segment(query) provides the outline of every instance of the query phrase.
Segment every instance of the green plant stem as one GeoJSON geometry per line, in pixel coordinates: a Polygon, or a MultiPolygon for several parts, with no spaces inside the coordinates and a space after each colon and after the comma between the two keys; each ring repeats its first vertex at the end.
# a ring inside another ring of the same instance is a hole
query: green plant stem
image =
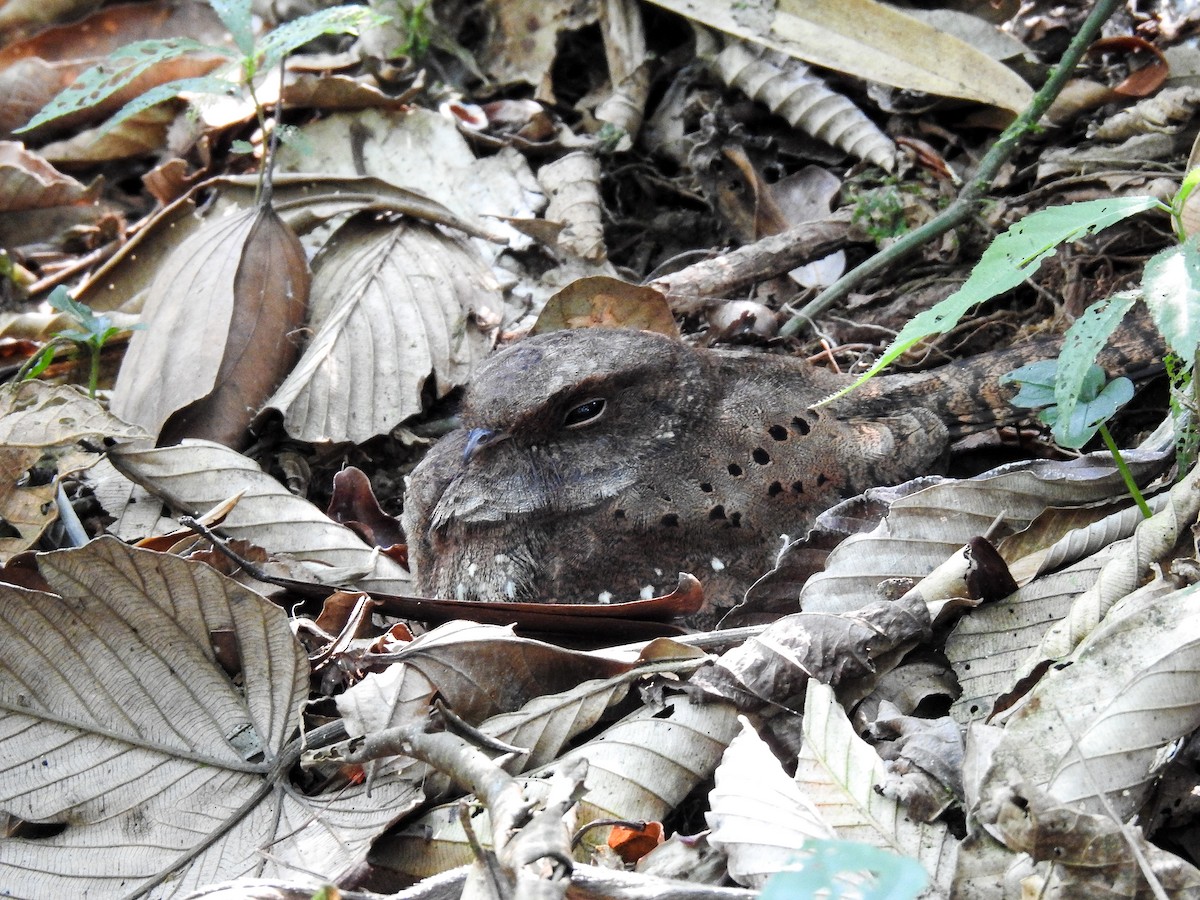
{"type": "Polygon", "coordinates": [[[1006,128],[981,161],[973,177],[966,183],[956,199],[936,217],[903,237],[849,272],[814,298],[780,329],[780,334],[785,337],[797,334],[817,316],[842,299],[867,278],[905,258],[926,244],[974,216],[997,174],[1019,145],[1026,132],[1034,128],[1064,87],[1087,48],[1119,4],[1119,0],[1096,0],[1092,10],[1045,83],[1035,94],[1026,109],[1006,128]]]}
{"type": "Polygon", "coordinates": [[[102,354],[102,347],[90,344],[80,346],[81,353],[85,348],[89,353],[90,361],[89,380],[88,384],[89,398],[94,400],[97,395],[102,354]]]}
{"type": "Polygon", "coordinates": [[[1106,446],[1114,460],[1130,494],[1135,501],[1145,518],[1151,518],[1152,512],[1136,483],[1111,434],[1105,424],[1100,424],[1099,432],[1106,446]]]}

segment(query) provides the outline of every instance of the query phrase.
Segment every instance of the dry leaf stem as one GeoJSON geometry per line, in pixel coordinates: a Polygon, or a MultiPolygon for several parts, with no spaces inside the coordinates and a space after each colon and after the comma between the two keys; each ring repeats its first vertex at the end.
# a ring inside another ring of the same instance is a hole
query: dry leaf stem
{"type": "Polygon", "coordinates": [[[800,332],[806,324],[844,298],[863,281],[915,252],[921,247],[968,220],[975,215],[994,178],[1016,149],[1026,133],[1036,127],[1042,116],[1062,90],[1085,51],[1118,5],[1118,0],[1098,0],[1043,86],[1036,93],[1027,108],[1006,128],[981,161],[975,175],[965,185],[955,200],[944,211],[924,225],[906,234],[896,242],[849,272],[807,304],[780,331],[781,336],[792,336],[800,332]]]}

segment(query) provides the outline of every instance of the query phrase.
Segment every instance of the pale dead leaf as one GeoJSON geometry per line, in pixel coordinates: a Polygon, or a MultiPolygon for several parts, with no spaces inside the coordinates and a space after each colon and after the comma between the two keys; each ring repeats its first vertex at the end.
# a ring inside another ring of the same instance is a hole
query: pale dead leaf
{"type": "Polygon", "coordinates": [[[293,494],[250,459],[221,445],[189,441],[168,448],[138,449],[123,445],[110,452],[110,458],[120,472],[167,501],[177,510],[193,515],[205,512],[241,490],[245,494],[221,526],[224,533],[305,562],[313,575],[327,584],[358,583],[363,589],[405,595],[412,584],[407,570],[363,542],[351,529],[333,522],[316,506],[293,494]]]}
{"type": "Polygon", "coordinates": [[[813,804],[786,773],[778,760],[745,717],[739,717],[743,729],[728,746],[715,773],[715,786],[709,795],[711,811],[704,814],[711,831],[709,841],[729,855],[729,875],[740,885],[761,888],[769,876],[783,869],[808,839],[833,839],[834,833],[813,804]]]}
{"type": "Polygon", "coordinates": [[[80,549],[39,556],[40,569],[58,595],[0,585],[0,726],[7,750],[0,768],[0,808],[27,821],[65,824],[53,837],[8,839],[15,852],[0,859],[0,876],[7,889],[24,896],[126,895],[131,888],[152,886],[159,874],[181,866],[183,874],[154,891],[154,897],[177,897],[214,878],[289,872],[294,865],[331,875],[357,864],[368,840],[402,809],[420,801],[419,790],[397,782],[375,784],[375,797],[365,802],[365,788],[348,788],[337,795],[307,797],[278,781],[271,768],[295,733],[301,700],[307,695],[308,661],[290,631],[284,611],[205,566],[168,555],[133,549],[107,537],[80,549]],[[213,633],[232,632],[239,647],[241,671],[238,683],[217,663],[213,633]]]}
{"type": "Polygon", "coordinates": [[[304,253],[293,235],[268,207],[245,210],[223,219],[212,219],[177,246],[160,267],[150,287],[144,318],[147,327],[133,336],[113,392],[112,409],[118,415],[157,435],[177,412],[181,417],[167,427],[172,438],[208,433],[227,443],[235,443],[281,373],[295,350],[293,331],[300,323],[307,295],[308,275],[304,253]]]}
{"type": "Polygon", "coordinates": [[[924,824],[911,821],[900,804],[879,794],[874,788],[888,777],[883,762],[873,749],[859,738],[830,688],[810,679],[804,710],[804,742],[799,756],[795,781],[841,839],[859,841],[915,859],[925,868],[936,888],[947,894],[953,874],[957,842],[943,822],[924,824]]]}
{"type": "Polygon", "coordinates": [[[366,215],[353,218],[336,232],[314,263],[311,325],[317,330],[297,366],[266,404],[283,412],[286,431],[298,440],[360,443],[391,429],[422,410],[422,393],[430,377],[434,377],[438,397],[463,384],[490,349],[503,305],[497,287],[472,248],[421,223],[379,221],[366,215]]]}
{"type": "Polygon", "coordinates": [[[98,197],[98,182],[86,187],[75,179],[58,171],[46,161],[45,153],[35,154],[25,150],[21,143],[0,140],[0,211],[8,213],[38,208],[46,208],[64,205],[91,205],[98,197]]]}

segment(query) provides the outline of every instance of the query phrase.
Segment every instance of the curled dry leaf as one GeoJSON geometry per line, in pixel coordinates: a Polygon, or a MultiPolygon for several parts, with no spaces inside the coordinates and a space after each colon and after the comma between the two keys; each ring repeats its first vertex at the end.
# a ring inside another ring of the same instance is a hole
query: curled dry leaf
{"type": "Polygon", "coordinates": [[[718,75],[725,83],[742,91],[788,121],[794,127],[856,158],[871,162],[890,172],[895,168],[896,146],[861,109],[848,99],[832,90],[801,61],[770,49],[735,40],[729,42],[716,58],[714,66],[718,75]]]}
{"type": "Polygon", "coordinates": [[[52,836],[8,838],[0,869],[0,884],[20,896],[124,895],[153,889],[153,897],[178,897],[216,878],[290,873],[294,865],[332,875],[358,864],[366,841],[398,813],[420,801],[419,789],[393,781],[376,783],[371,801],[364,801],[365,787],[348,787],[336,795],[307,797],[284,784],[272,768],[287,751],[308,686],[308,664],[288,625],[286,612],[202,564],[127,546],[104,537],[83,548],[41,555],[38,563],[55,594],[0,585],[0,727],[7,748],[0,766],[0,807],[28,822],[64,826],[52,836]],[[237,682],[219,663],[213,636],[229,632],[239,647],[240,672],[237,682]],[[164,884],[158,883],[176,867],[184,871],[164,884]]]}
{"type": "Polygon", "coordinates": [[[577,279],[553,295],[543,309],[530,333],[537,334],[562,329],[592,327],[631,328],[655,332],[678,338],[678,328],[663,294],[652,287],[635,285],[607,276],[597,275],[577,279]]]}
{"type": "Polygon", "coordinates": [[[547,220],[564,225],[557,236],[556,245],[562,251],[592,263],[603,263],[608,256],[604,240],[602,217],[602,199],[600,193],[600,162],[593,154],[577,150],[543,166],[538,173],[538,180],[547,196],[549,203],[544,215],[547,220]]]}
{"type": "Polygon", "coordinates": [[[721,0],[654,0],[655,4],[713,28],[806,61],[872,81],[931,94],[973,100],[1019,113],[1028,103],[1033,90],[1010,69],[961,40],[910,17],[894,7],[871,0],[782,0],[756,18],[721,0]]]}
{"type": "Polygon", "coordinates": [[[303,321],[309,278],[306,257],[294,234],[268,206],[209,221],[183,241],[162,264],[150,287],[144,318],[146,328],[134,335],[113,392],[112,407],[115,413],[170,442],[186,436],[209,437],[230,445],[240,444],[251,418],[296,358],[295,331],[303,321]]]}
{"type": "Polygon", "coordinates": [[[75,179],[58,171],[46,161],[45,157],[26,151],[21,143],[0,140],[0,211],[7,213],[66,205],[93,205],[98,197],[98,182],[86,187],[75,179]]]}
{"type": "Polygon", "coordinates": [[[874,787],[888,778],[884,764],[874,749],[859,738],[830,688],[811,679],[808,684],[803,723],[804,742],[799,756],[795,780],[841,839],[859,841],[917,860],[930,876],[932,892],[925,896],[948,896],[958,843],[943,822],[921,823],[911,821],[902,805],[880,794],[874,787]]]}
{"type": "Polygon", "coordinates": [[[123,475],[145,487],[179,511],[198,516],[241,490],[244,495],[222,524],[223,533],[301,560],[318,580],[326,584],[357,584],[364,589],[404,594],[410,585],[409,573],[397,563],[368,546],[350,529],[335,523],[313,504],[295,495],[248,458],[224,446],[210,442],[187,441],[173,447],[150,449],[118,446],[108,456],[123,475]]]}
{"type": "Polygon", "coordinates": [[[784,771],[781,764],[745,717],[738,717],[743,729],[728,746],[715,773],[715,786],[709,795],[711,811],[704,814],[711,831],[709,842],[724,849],[729,859],[729,874],[739,884],[760,889],[769,876],[783,869],[808,839],[832,839],[835,833],[810,800],[784,771]]]}
{"type": "Polygon", "coordinates": [[[693,675],[692,682],[723,698],[746,702],[747,695],[765,703],[784,704],[801,693],[808,678],[835,685],[847,680],[867,677],[875,671],[873,660],[914,640],[927,640],[930,626],[928,612],[923,602],[915,598],[906,602],[902,599],[895,602],[876,602],[854,612],[838,614],[801,612],[780,619],[762,632],[722,655],[714,666],[693,675]]]}
{"type": "Polygon", "coordinates": [[[380,221],[368,215],[354,217],[336,232],[314,262],[311,325],[317,330],[299,363],[266,404],[282,412],[287,433],[303,441],[362,442],[386,432],[422,410],[422,394],[431,375],[439,397],[465,383],[476,365],[490,350],[502,303],[497,286],[471,247],[421,223],[380,221]]]}

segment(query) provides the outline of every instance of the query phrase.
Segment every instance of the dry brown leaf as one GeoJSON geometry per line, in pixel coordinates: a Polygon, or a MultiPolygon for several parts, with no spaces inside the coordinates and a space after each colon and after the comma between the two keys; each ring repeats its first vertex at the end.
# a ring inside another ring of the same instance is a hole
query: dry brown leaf
{"type": "Polygon", "coordinates": [[[654,288],[635,285],[607,276],[596,275],[578,279],[553,295],[543,309],[530,333],[535,334],[562,329],[588,327],[607,327],[632,328],[656,332],[678,338],[680,333],[663,294],[654,288]]]}
{"type": "Polygon", "coordinates": [[[210,509],[240,491],[246,492],[221,526],[224,533],[303,561],[321,583],[344,585],[357,583],[364,589],[403,594],[411,587],[408,572],[397,563],[365,544],[353,531],[335,523],[309,501],[296,496],[247,457],[219,444],[189,441],[175,446],[151,450],[119,445],[108,456],[123,474],[165,500],[175,509],[195,516],[210,509]]]}
{"type": "MultiPolygon", "coordinates": [[[[173,38],[183,35],[218,47],[230,41],[224,27],[208,4],[151,2],[111,5],[77,22],[48,29],[26,40],[8,45],[0,51],[0,95],[7,99],[0,107],[0,134],[7,134],[29,120],[36,112],[92,65],[121,46],[140,40],[173,38]]],[[[229,60],[218,53],[193,53],[156,63],[127,86],[99,103],[46,124],[25,136],[35,139],[77,129],[82,123],[99,122],[145,91],[170,80],[205,75],[229,60]]]]}
{"type": "Polygon", "coordinates": [[[300,865],[330,875],[357,865],[367,842],[395,816],[420,801],[420,790],[398,781],[377,782],[368,801],[365,786],[350,786],[332,795],[307,796],[286,784],[286,774],[272,771],[299,726],[299,710],[308,688],[308,662],[290,630],[285,611],[202,564],[128,547],[109,537],[77,549],[39,555],[39,567],[56,594],[0,586],[0,725],[7,749],[0,763],[0,805],[31,822],[63,824],[61,832],[39,838],[8,838],[0,869],[0,883],[18,895],[51,897],[118,896],[150,889],[163,871],[179,866],[184,872],[153,892],[157,898],[179,897],[213,879],[251,874],[278,875],[300,865]],[[213,635],[231,634],[240,649],[237,681],[221,664],[213,635]]]}
{"type": "Polygon", "coordinates": [[[21,143],[0,140],[0,211],[9,213],[38,208],[52,207],[66,204],[73,205],[94,204],[98,196],[98,182],[86,187],[75,179],[58,171],[46,161],[45,156],[28,152],[21,143]]]}
{"type": "Polygon", "coordinates": [[[150,288],[145,317],[146,330],[135,333],[112,396],[113,412],[170,442],[185,436],[209,437],[234,446],[243,440],[246,426],[296,356],[295,331],[302,322],[308,290],[307,261],[297,239],[272,210],[267,207],[244,211],[221,220],[211,220],[181,243],[160,268],[150,288]]]}
{"type": "Polygon", "coordinates": [[[653,2],[689,19],[811,63],[869,80],[930,94],[973,100],[1016,112],[1024,108],[1033,94],[1029,86],[1015,73],[965,42],[920,22],[893,7],[873,0],[783,0],[776,6],[750,10],[716,0],[653,0],[653,2]]]}
{"type": "Polygon", "coordinates": [[[353,218],[336,232],[314,262],[311,326],[317,330],[296,367],[266,404],[282,412],[288,434],[305,441],[362,442],[386,432],[422,410],[422,394],[432,376],[439,397],[464,384],[490,349],[500,317],[501,300],[498,288],[472,248],[426,225],[404,221],[397,223],[365,215],[353,218]]]}

